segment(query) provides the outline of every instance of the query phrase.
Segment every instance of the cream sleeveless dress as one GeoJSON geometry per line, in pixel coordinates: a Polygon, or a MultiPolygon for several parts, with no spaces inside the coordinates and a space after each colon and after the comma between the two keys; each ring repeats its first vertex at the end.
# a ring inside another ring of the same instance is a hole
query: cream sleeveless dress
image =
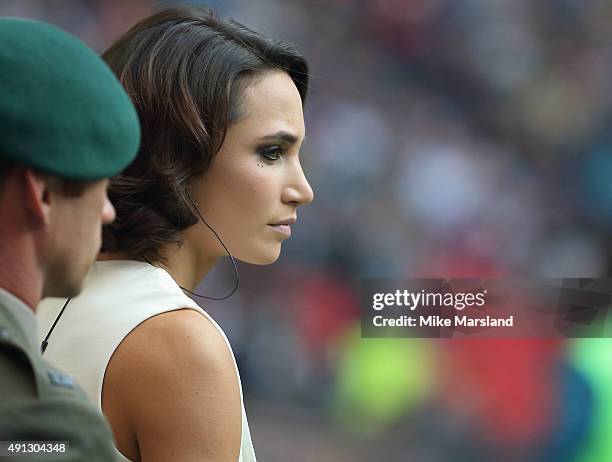
{"type": "MultiPolygon", "coordinates": [[[[60,369],[74,376],[101,412],[101,400],[104,375],[111,356],[124,338],[137,326],[152,316],[178,309],[189,308],[197,311],[207,318],[220,333],[224,339],[236,364],[233,352],[224,332],[211,316],[185,294],[165,270],[143,262],[114,260],[95,262],[88,274],[81,294],[71,300],[50,337],[44,358],[60,369]]],[[[37,310],[40,340],[44,339],[65,302],[65,299],[49,298],[41,302],[37,310]]],[[[239,380],[242,418],[242,432],[239,462],[256,462],[243,400],[239,373],[236,365],[236,373],[239,380]]],[[[122,461],[130,460],[117,451],[122,461]]]]}

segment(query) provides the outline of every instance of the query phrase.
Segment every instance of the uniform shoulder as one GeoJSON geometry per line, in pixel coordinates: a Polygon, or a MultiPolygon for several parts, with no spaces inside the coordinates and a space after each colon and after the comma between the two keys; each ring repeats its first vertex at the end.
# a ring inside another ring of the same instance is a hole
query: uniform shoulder
{"type": "Polygon", "coordinates": [[[70,442],[60,460],[69,461],[103,461],[116,460],[116,453],[109,427],[100,414],[85,398],[76,385],[71,382],[67,376],[45,364],[43,360],[35,361],[17,346],[0,341],[0,433],[5,440],[30,440],[70,442]]]}
{"type": "Polygon", "coordinates": [[[37,397],[37,392],[36,379],[32,364],[28,356],[22,349],[15,345],[3,342],[0,342],[0,395],[5,399],[10,398],[10,400],[21,399],[33,399],[37,397]]]}
{"type": "Polygon", "coordinates": [[[68,443],[60,458],[53,460],[94,462],[101,461],[114,461],[118,459],[111,431],[101,414],[87,402],[82,402],[66,398],[65,394],[39,399],[21,399],[7,400],[4,396],[0,402],[0,433],[5,440],[20,441],[34,440],[43,441],[64,442],[68,443]]]}

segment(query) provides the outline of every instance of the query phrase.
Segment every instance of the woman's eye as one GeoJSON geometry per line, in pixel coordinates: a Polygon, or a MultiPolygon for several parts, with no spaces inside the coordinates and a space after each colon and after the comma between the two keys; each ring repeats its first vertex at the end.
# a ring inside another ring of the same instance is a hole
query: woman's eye
{"type": "Polygon", "coordinates": [[[275,161],[279,160],[282,154],[282,147],[274,145],[274,146],[264,147],[259,150],[259,154],[265,159],[269,161],[275,161]]]}

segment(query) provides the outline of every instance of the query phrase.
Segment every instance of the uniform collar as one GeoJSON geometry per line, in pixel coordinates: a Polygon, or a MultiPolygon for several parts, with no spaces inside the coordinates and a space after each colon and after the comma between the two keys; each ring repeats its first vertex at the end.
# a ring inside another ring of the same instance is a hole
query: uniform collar
{"type": "Polygon", "coordinates": [[[4,289],[0,288],[0,303],[9,313],[11,315],[22,331],[23,336],[27,339],[29,345],[32,349],[32,351],[39,351],[37,334],[37,323],[36,318],[31,308],[20,299],[11,293],[4,289]]]}

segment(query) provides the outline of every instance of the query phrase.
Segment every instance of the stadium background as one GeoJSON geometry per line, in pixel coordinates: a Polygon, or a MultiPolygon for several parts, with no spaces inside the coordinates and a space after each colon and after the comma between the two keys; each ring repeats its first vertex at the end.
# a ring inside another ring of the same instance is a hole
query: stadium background
{"type": "MultiPolygon", "coordinates": [[[[208,5],[270,36],[296,42],[311,62],[311,87],[306,109],[307,139],[301,154],[316,200],[303,210],[279,261],[270,267],[241,266],[241,292],[224,302],[203,304],[227,330],[239,361],[256,452],[261,461],[375,461],[460,462],[464,461],[603,462],[612,460],[612,341],[408,340],[363,340],[359,338],[358,297],[361,277],[450,276],[502,276],[593,277],[610,275],[612,256],[612,2],[600,0],[262,0],[207,1],[208,5]]],[[[43,19],[68,29],[100,52],[136,21],[174,2],[143,0],[1,0],[0,15],[43,19]]],[[[230,266],[223,261],[199,290],[216,295],[232,285],[230,266]]]]}

